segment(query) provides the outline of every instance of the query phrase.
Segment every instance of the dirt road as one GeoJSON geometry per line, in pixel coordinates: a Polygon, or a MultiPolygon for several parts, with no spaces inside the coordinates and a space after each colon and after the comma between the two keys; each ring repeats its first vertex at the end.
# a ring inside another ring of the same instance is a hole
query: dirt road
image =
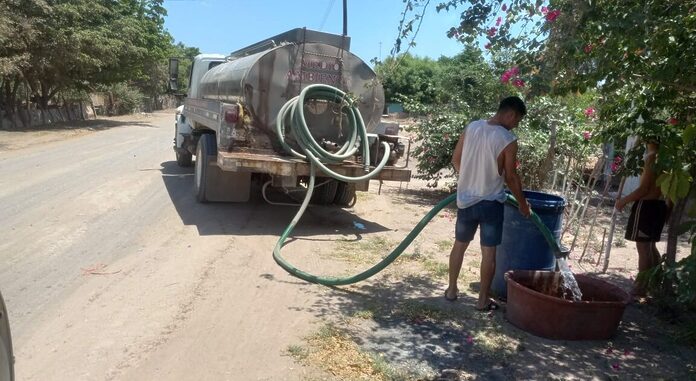
{"type": "Polygon", "coordinates": [[[3,265],[0,271],[0,285],[8,307],[13,336],[18,380],[254,380],[303,379],[309,370],[299,368],[283,351],[310,330],[316,313],[309,308],[323,291],[289,276],[272,261],[271,251],[277,237],[292,216],[292,210],[275,208],[257,201],[242,205],[197,204],[192,194],[192,171],[177,168],[171,146],[173,131],[173,113],[163,113],[131,120],[111,121],[97,132],[68,130],[61,133],[3,133],[0,154],[0,254],[3,265]]]}

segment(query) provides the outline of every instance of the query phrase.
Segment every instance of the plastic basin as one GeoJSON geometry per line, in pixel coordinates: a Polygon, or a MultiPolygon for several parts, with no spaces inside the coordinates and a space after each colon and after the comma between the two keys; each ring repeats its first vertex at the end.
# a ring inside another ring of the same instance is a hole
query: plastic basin
{"type": "Polygon", "coordinates": [[[599,340],[611,338],[617,329],[630,298],[628,294],[618,287],[606,282],[586,275],[576,274],[575,276],[583,296],[583,300],[576,302],[564,299],[559,295],[560,273],[549,271],[512,270],[506,273],[505,278],[507,282],[507,299],[506,316],[508,321],[519,328],[540,337],[558,340],[599,340]]]}

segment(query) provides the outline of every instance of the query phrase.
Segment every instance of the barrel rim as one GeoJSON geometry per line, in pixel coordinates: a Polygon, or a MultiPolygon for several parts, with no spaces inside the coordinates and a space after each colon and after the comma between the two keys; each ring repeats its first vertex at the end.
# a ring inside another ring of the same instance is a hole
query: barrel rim
{"type": "MultiPolygon", "coordinates": [[[[565,198],[554,194],[532,190],[522,190],[525,197],[535,212],[539,209],[545,211],[556,211],[559,209],[563,209],[567,204],[565,198]]],[[[506,192],[509,194],[511,193],[508,189],[506,192]]]]}

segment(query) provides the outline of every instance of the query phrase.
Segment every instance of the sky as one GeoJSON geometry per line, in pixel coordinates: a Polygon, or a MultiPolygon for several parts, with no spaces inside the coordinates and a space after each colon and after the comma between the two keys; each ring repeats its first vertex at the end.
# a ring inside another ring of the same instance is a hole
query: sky
{"type": "MultiPolygon", "coordinates": [[[[177,42],[182,42],[188,46],[198,47],[202,53],[218,53],[225,54],[288,30],[300,27],[338,34],[342,34],[342,0],[165,0],[164,4],[168,14],[165,20],[165,27],[177,42]]],[[[348,34],[351,38],[351,51],[367,63],[374,58],[385,59],[394,45],[398,27],[404,7],[404,0],[348,0],[348,34]]],[[[459,14],[456,10],[437,13],[435,7],[440,1],[435,0],[430,2],[414,47],[408,51],[415,55],[436,59],[442,56],[452,56],[464,49],[462,44],[446,37],[446,30],[458,24],[459,14]]]]}

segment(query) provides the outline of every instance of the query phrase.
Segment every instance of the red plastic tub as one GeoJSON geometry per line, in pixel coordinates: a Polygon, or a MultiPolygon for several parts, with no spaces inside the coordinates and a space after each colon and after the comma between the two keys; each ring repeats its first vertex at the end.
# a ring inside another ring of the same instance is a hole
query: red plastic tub
{"type": "Polygon", "coordinates": [[[512,270],[505,274],[507,285],[507,299],[506,316],[509,322],[521,329],[541,337],[559,340],[598,340],[607,339],[614,335],[630,298],[628,294],[618,287],[604,281],[581,274],[574,275],[583,295],[582,301],[574,302],[560,297],[560,272],[545,271],[512,270]]]}

